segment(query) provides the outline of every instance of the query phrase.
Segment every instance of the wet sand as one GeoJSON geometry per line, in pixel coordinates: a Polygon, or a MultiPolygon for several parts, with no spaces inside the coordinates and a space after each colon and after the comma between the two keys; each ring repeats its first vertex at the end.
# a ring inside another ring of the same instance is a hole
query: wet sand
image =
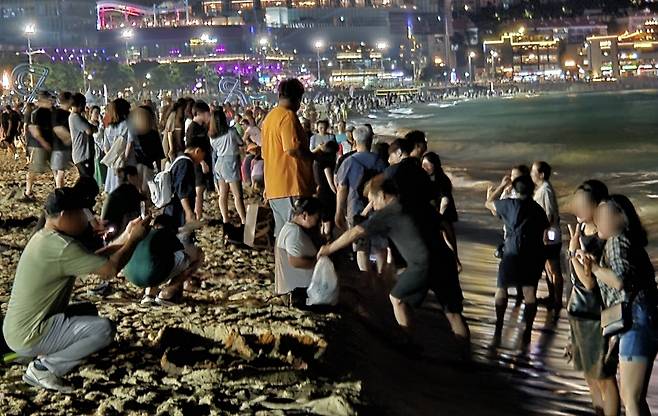
{"type": "MultiPolygon", "coordinates": [[[[391,309],[382,287],[368,288],[363,281],[348,280],[341,296],[348,305],[330,313],[314,313],[290,308],[278,299],[271,299],[273,257],[268,253],[238,249],[224,245],[219,227],[208,227],[200,232],[200,242],[210,259],[201,272],[210,288],[190,295],[185,305],[168,308],[142,308],[136,304],[140,296],[138,289],[117,279],[112,282],[115,292],[103,301],[87,296],[87,290],[98,282],[94,278],[77,283],[74,300],[96,300],[101,314],[119,323],[116,342],[72,373],[69,378],[78,390],[71,396],[38,391],[21,382],[24,365],[0,366],[0,410],[7,415],[129,414],[196,415],[214,414],[425,415],[592,415],[585,383],[561,355],[568,338],[568,325],[563,311],[557,322],[540,307],[530,348],[524,352],[519,349],[522,310],[509,308],[503,346],[493,353],[486,348],[494,329],[493,297],[497,264],[492,252],[500,237],[500,224],[482,208],[483,189],[457,188],[456,195],[461,218],[458,229],[464,271],[460,277],[465,294],[465,314],[473,334],[473,362],[466,364],[456,359],[457,352],[446,321],[442,318],[431,296],[417,312],[418,339],[422,340],[422,351],[410,351],[396,344],[391,309]]],[[[0,300],[4,311],[20,251],[30,233],[20,220],[36,215],[39,206],[18,203],[12,193],[24,185],[22,167],[6,160],[0,163],[0,210],[3,227],[0,231],[0,300]]],[[[651,408],[658,409],[658,390],[653,386],[650,391],[651,408]]],[[[211,218],[217,214],[213,195],[207,204],[211,218]]],[[[41,186],[37,191],[42,203],[47,188],[41,186]]]]}

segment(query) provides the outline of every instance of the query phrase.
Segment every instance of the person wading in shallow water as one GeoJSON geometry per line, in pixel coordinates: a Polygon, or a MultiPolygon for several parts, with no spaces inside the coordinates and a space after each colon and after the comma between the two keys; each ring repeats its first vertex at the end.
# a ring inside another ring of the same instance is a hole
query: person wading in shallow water
{"type": "Polygon", "coordinates": [[[503,254],[499,267],[497,286],[495,297],[496,325],[491,347],[498,347],[501,341],[504,320],[508,299],[508,288],[521,286],[525,303],[523,318],[525,322],[525,328],[522,340],[524,345],[529,345],[531,338],[531,332],[537,308],[536,301],[536,292],[545,260],[544,247],[544,236],[549,224],[543,209],[531,198],[535,187],[530,177],[522,176],[512,182],[513,189],[517,195],[516,199],[499,199],[504,189],[509,186],[511,180],[507,175],[495,190],[491,186],[487,192],[487,197],[485,205],[493,214],[504,221],[506,229],[505,241],[503,254]]]}
{"type": "Polygon", "coordinates": [[[3,333],[8,346],[20,356],[35,358],[29,365],[22,380],[36,387],[70,393],[73,389],[61,378],[88,356],[110,344],[114,336],[114,325],[109,319],[98,317],[94,305],[83,307],[68,304],[77,278],[92,274],[113,277],[127,264],[137,244],[146,235],[145,220],[137,219],[131,222],[123,235],[109,246],[96,253],[89,252],[75,238],[83,233],[89,224],[84,211],[85,203],[74,188],[61,188],[56,190],[47,198],[45,209],[47,217],[45,226],[32,237],[26,246],[19,261],[3,326],[3,333]]]}

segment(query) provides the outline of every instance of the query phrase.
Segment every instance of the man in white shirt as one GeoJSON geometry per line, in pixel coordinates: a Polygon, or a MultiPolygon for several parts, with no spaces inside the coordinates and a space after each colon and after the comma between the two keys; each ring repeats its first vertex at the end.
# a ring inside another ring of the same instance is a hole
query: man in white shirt
{"type": "Polygon", "coordinates": [[[547,262],[546,263],[546,270],[548,277],[549,298],[547,304],[548,307],[554,307],[557,312],[562,308],[562,300],[564,280],[561,269],[561,257],[562,239],[560,227],[560,220],[559,209],[555,192],[549,180],[552,172],[551,166],[547,163],[543,161],[537,161],[533,163],[531,171],[531,176],[536,186],[534,196],[534,200],[545,210],[550,226],[545,237],[547,262]]]}

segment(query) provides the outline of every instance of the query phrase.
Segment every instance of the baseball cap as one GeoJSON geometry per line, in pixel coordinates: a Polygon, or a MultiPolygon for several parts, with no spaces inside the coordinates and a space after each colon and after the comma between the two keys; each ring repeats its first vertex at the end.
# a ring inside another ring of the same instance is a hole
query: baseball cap
{"type": "Polygon", "coordinates": [[[66,187],[62,188],[59,188],[54,191],[47,197],[44,209],[48,215],[54,215],[64,211],[71,211],[85,208],[85,201],[81,196],[79,191],[71,187],[66,187]]]}

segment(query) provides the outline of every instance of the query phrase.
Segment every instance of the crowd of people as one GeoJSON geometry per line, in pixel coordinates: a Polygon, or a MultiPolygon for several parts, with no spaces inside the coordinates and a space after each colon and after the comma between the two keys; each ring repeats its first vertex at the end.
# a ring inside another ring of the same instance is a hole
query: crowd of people
{"type": "MultiPolygon", "coordinates": [[[[403,345],[416,346],[413,309],[421,305],[432,291],[451,329],[462,360],[470,355],[470,331],[463,314],[463,295],[459,278],[461,269],[455,225],[459,218],[450,178],[443,170],[440,156],[428,150],[427,136],[416,130],[392,141],[376,140],[371,125],[348,125],[346,102],[335,99],[328,118],[320,118],[299,80],[291,79],[280,82],[276,106],[256,103],[246,108],[233,104],[186,99],[166,100],[159,109],[150,100],[135,106],[120,97],[102,108],[86,105],[84,94],[60,93],[57,100],[49,92],[40,92],[35,108],[4,108],[1,135],[6,148],[17,158],[16,142],[24,135],[28,165],[24,202],[34,201],[34,183],[45,171],[53,174],[54,186],[46,201],[42,220],[27,244],[19,262],[3,326],[5,342],[19,355],[32,358],[23,380],[46,390],[72,391],[61,377],[91,354],[107,346],[113,339],[113,323],[99,316],[93,304],[69,304],[74,281],[92,274],[110,278],[120,273],[131,283],[145,290],[139,304],[165,306],[182,302],[185,290],[199,290],[200,282],[196,272],[205,259],[194,233],[208,218],[203,204],[215,190],[222,222],[243,233],[247,222],[246,191],[271,208],[274,220],[275,294],[284,295],[310,286],[317,261],[324,256],[351,266],[351,277],[368,275],[390,288],[388,299],[403,345]],[[102,210],[95,213],[97,197],[102,194],[102,210]],[[66,186],[73,181],[71,166],[77,169],[75,186],[66,186]]],[[[538,304],[559,314],[564,300],[563,257],[568,258],[572,286],[566,309],[571,328],[570,358],[586,378],[597,414],[618,416],[622,402],[627,415],[648,415],[647,388],[658,345],[658,294],[653,267],[646,251],[647,236],[630,199],[610,193],[603,182],[588,179],[574,193],[572,206],[579,223],[569,225],[568,250],[563,251],[560,214],[549,163],[538,161],[529,166],[519,165],[487,192],[485,206],[503,222],[503,242],[495,252],[500,262],[494,302],[496,323],[491,348],[501,344],[510,288],[516,289],[517,303],[523,302],[523,346],[530,344],[538,304]],[[545,274],[549,296],[538,300],[537,287],[545,274]]],[[[110,283],[104,282],[98,292],[107,291],[110,283]]]]}

